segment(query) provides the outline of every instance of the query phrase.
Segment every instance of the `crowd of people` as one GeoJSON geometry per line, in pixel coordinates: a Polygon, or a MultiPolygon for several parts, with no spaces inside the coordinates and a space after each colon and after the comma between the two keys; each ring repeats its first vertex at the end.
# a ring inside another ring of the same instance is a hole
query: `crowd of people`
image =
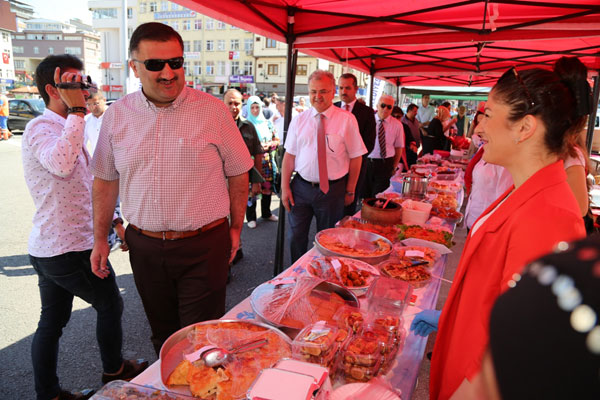
{"type": "Polygon", "coordinates": [[[123,360],[121,318],[124,307],[108,257],[116,246],[128,252],[134,279],[152,332],[151,341],[157,354],[168,337],[181,328],[197,322],[220,318],[224,313],[229,266],[243,256],[240,236],[245,216],[250,229],[256,228],[258,195],[263,221],[278,221],[270,209],[272,194],[278,194],[288,214],[290,255],[293,263],[307,251],[309,229],[314,216],[318,230],[333,227],[343,216],[356,213],[358,199],[371,197],[387,188],[395,171],[408,169],[421,154],[447,150],[452,136],[472,136],[473,156],[467,175],[468,196],[467,217],[468,236],[450,293],[442,311],[426,310],[415,316],[411,329],[421,336],[438,329],[431,367],[431,399],[502,398],[550,398],[557,394],[600,395],[598,377],[600,349],[598,247],[598,242],[567,243],[585,237],[584,216],[588,215],[586,147],[579,138],[591,106],[585,67],[576,59],[560,59],[553,71],[510,69],[500,78],[470,124],[464,107],[452,118],[449,103],[434,108],[424,94],[421,105],[409,104],[405,114],[391,95],[380,96],[375,111],[359,101],[356,76],[346,73],[336,79],[329,71],[315,70],[308,78],[309,105],[300,101],[284,136],[284,98],[274,94],[269,98],[249,97],[244,106],[242,93],[229,89],[222,100],[185,86],[182,37],[168,25],[145,22],[130,35],[129,65],[143,88],[106,107],[104,98],[82,83],[82,62],[73,55],[48,55],[36,69],[36,85],[47,107],[43,115],[29,123],[24,133],[22,148],[25,179],[36,208],[28,248],[31,262],[38,275],[42,310],[31,349],[37,399],[87,399],[91,393],[72,393],[62,389],[56,372],[61,332],[69,320],[74,295],[89,303],[98,313],[96,334],[103,368],[102,382],[131,379],[147,367],[146,361],[123,360]],[[536,342],[536,371],[519,371],[527,361],[528,341],[536,342]],[[565,344],[560,351],[562,377],[542,353],[565,344]],[[552,333],[538,335],[533,326],[538,323],[552,333]],[[531,262],[553,251],[557,245],[562,253],[531,262]],[[277,149],[286,149],[280,161],[277,149]],[[340,101],[334,103],[337,85],[340,101]],[[550,384],[541,381],[555,375],[550,384]]]}

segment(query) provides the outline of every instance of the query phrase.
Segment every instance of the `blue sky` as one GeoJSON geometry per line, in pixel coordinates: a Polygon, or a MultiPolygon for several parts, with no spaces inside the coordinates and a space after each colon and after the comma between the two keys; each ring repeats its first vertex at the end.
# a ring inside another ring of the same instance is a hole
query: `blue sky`
{"type": "Polygon", "coordinates": [[[67,21],[72,18],[79,18],[90,25],[92,21],[92,14],[88,9],[86,0],[20,0],[24,3],[31,5],[34,9],[35,17],[51,19],[61,21],[67,21]]]}

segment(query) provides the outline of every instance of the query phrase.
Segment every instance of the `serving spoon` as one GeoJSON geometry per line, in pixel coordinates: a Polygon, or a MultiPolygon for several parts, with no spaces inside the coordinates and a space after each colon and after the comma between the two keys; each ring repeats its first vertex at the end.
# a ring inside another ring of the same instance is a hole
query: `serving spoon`
{"type": "Polygon", "coordinates": [[[220,347],[212,346],[204,347],[193,353],[186,355],[186,357],[191,363],[201,358],[207,367],[216,367],[222,365],[228,361],[232,354],[248,351],[259,348],[268,343],[268,339],[262,338],[241,344],[229,350],[220,347]]]}

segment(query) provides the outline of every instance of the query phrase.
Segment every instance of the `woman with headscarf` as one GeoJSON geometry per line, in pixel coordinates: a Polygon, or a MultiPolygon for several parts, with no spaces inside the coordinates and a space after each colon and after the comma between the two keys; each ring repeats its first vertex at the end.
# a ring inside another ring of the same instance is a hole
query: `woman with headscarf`
{"type": "Polygon", "coordinates": [[[418,314],[413,321],[414,329],[421,333],[428,333],[428,326],[439,326],[431,364],[430,395],[432,400],[446,399],[466,393],[480,372],[482,357],[488,341],[488,325],[491,308],[499,295],[505,291],[527,263],[551,251],[560,241],[572,241],[586,236],[577,202],[569,186],[561,157],[568,145],[567,139],[572,132],[580,132],[587,119],[579,110],[577,98],[567,81],[587,80],[585,73],[570,77],[551,71],[536,69],[519,72],[513,67],[502,75],[490,93],[485,108],[485,116],[476,129],[484,144],[483,160],[506,168],[512,176],[514,184],[482,213],[474,224],[467,238],[448,298],[440,315],[430,309],[418,314]]]}
{"type": "MultiPolygon", "coordinates": [[[[262,174],[265,181],[261,185],[261,208],[262,218],[269,221],[277,221],[278,217],[272,214],[270,209],[275,170],[275,166],[273,155],[276,145],[274,141],[274,129],[272,123],[266,119],[262,112],[263,104],[258,96],[251,96],[247,102],[247,120],[252,123],[256,130],[265,151],[262,163],[262,174]]],[[[248,227],[252,229],[256,227],[256,207],[257,197],[250,193],[246,212],[246,216],[248,223],[248,227]]]]}
{"type": "Polygon", "coordinates": [[[444,131],[444,127],[450,119],[450,112],[445,106],[439,106],[437,110],[436,116],[432,119],[427,128],[427,139],[423,141],[423,154],[432,154],[434,150],[444,150],[449,149],[449,143],[444,131]]]}

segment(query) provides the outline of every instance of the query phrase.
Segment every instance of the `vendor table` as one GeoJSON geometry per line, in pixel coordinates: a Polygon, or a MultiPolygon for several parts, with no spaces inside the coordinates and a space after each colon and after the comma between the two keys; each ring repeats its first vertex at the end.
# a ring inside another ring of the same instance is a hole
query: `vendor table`
{"type": "MultiPolygon", "coordinates": [[[[415,314],[424,309],[435,309],[441,283],[439,277],[443,276],[447,256],[443,255],[436,263],[431,271],[434,277],[428,285],[420,289],[416,289],[412,292],[416,297],[412,305],[408,306],[404,315],[404,327],[407,333],[404,349],[396,357],[396,361],[386,376],[393,387],[401,393],[402,399],[410,399],[415,386],[420,365],[426,345],[427,339],[413,334],[409,330],[410,324],[415,314]]],[[[168,389],[163,386],[160,376],[160,360],[158,360],[145,371],[134,379],[133,383],[150,386],[161,389],[168,389]]],[[[248,297],[224,315],[222,319],[257,319],[250,306],[250,298],[248,297]]],[[[301,273],[305,265],[313,259],[322,255],[314,247],[290,267],[279,275],[279,277],[295,276],[301,273]]],[[[361,309],[366,310],[366,298],[360,297],[361,309]]]]}

